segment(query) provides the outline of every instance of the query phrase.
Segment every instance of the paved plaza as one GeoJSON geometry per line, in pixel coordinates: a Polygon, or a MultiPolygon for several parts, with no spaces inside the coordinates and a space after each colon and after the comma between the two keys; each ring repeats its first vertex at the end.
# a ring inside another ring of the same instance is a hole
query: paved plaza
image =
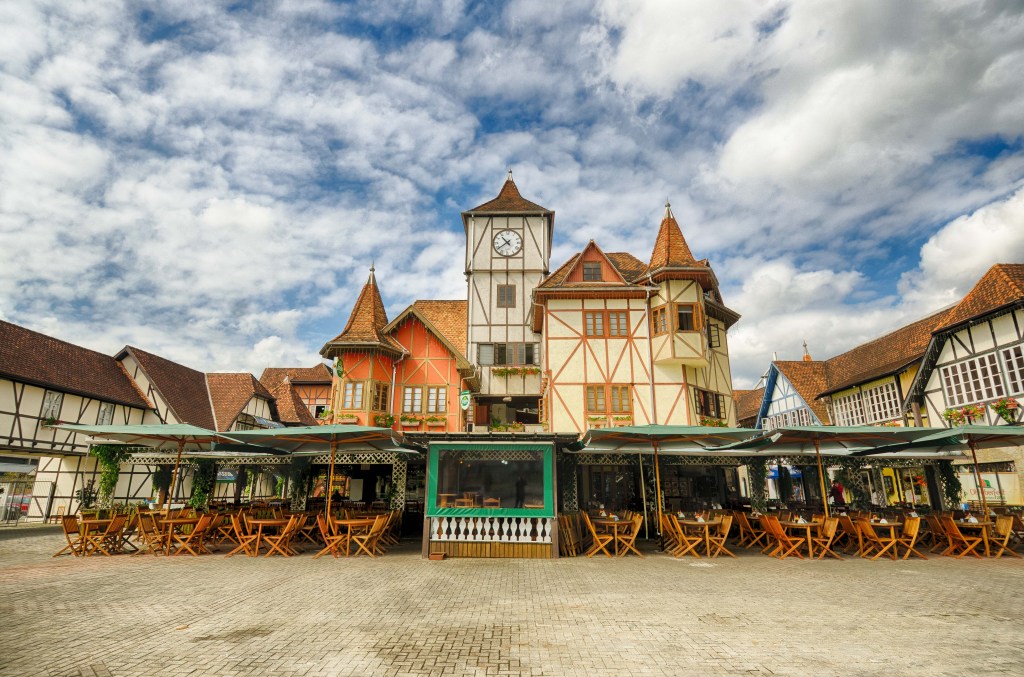
{"type": "Polygon", "coordinates": [[[1024,565],[1020,560],[970,561],[778,561],[750,553],[735,560],[678,560],[652,552],[646,559],[476,560],[423,561],[414,543],[378,559],[202,557],[49,558],[63,542],[59,534],[31,535],[26,531],[0,540],[0,675],[37,675],[649,675],[653,674],[908,675],[1021,674],[1024,664],[1024,565]]]}

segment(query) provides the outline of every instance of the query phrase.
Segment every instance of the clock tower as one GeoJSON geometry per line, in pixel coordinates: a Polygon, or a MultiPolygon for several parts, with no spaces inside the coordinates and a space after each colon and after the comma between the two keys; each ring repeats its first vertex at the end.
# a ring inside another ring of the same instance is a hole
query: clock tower
{"type": "Polygon", "coordinates": [[[497,197],[462,214],[466,237],[465,270],[468,288],[468,311],[467,356],[479,370],[481,385],[473,418],[477,425],[537,424],[542,362],[540,334],[532,330],[532,292],[548,272],[555,212],[522,198],[510,172],[497,197]]]}

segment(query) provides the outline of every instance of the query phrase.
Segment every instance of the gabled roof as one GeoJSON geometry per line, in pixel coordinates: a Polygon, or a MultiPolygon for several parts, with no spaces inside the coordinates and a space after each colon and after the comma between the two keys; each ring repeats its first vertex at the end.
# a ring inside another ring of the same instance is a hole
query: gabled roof
{"type": "Polygon", "coordinates": [[[223,432],[228,431],[235,420],[253,396],[261,396],[273,402],[273,396],[251,373],[244,373],[209,373],[205,375],[210,401],[216,421],[216,430],[223,432]]]}
{"type": "Polygon", "coordinates": [[[276,406],[279,419],[282,423],[308,426],[317,425],[317,421],[296,391],[293,382],[287,382],[281,381],[271,392],[276,402],[276,406]]]}
{"type": "Polygon", "coordinates": [[[827,386],[826,367],[824,361],[774,361],[773,364],[786,378],[822,424],[828,424],[829,419],[825,403],[817,398],[818,393],[822,392],[827,386]]]}
{"type": "Polygon", "coordinates": [[[287,378],[292,384],[317,384],[330,385],[332,381],[331,368],[322,363],[311,367],[265,368],[259,379],[268,390],[272,391],[287,378]]]}
{"type": "Polygon", "coordinates": [[[577,288],[606,288],[610,286],[608,281],[597,282],[569,281],[572,272],[576,269],[587,250],[592,247],[606,260],[607,260],[622,279],[614,281],[611,286],[625,286],[634,287],[643,285],[643,277],[646,273],[646,265],[631,254],[619,252],[604,254],[592,240],[583,251],[572,256],[556,270],[541,281],[536,289],[577,288]]]}
{"type": "Polygon", "coordinates": [[[733,390],[733,396],[737,410],[737,423],[742,425],[741,422],[749,420],[752,424],[756,424],[756,420],[764,392],[764,387],[752,390],[733,390]]]}
{"type": "Polygon", "coordinates": [[[151,409],[151,404],[146,400],[120,365],[113,357],[60,340],[5,321],[0,321],[0,375],[13,380],[52,389],[143,409],[151,409]]]}
{"type": "Polygon", "coordinates": [[[1024,264],[994,264],[971,290],[934,328],[935,333],[947,330],[973,319],[981,317],[1011,304],[1024,301],[1024,264]]]}
{"type": "Polygon", "coordinates": [[[513,180],[511,170],[497,197],[463,213],[465,214],[476,213],[508,214],[523,213],[538,213],[551,214],[551,210],[523,198],[513,180]]]}
{"type": "Polygon", "coordinates": [[[819,393],[819,397],[827,395],[886,376],[897,373],[922,358],[930,341],[932,330],[940,319],[950,311],[945,309],[857,346],[846,352],[825,361],[828,382],[825,390],[819,393]]]}
{"type": "Polygon", "coordinates": [[[321,349],[321,355],[332,358],[336,353],[336,349],[348,346],[355,347],[375,347],[400,354],[404,350],[383,330],[388,324],[388,319],[375,278],[374,269],[371,265],[369,276],[354,306],[344,330],[321,349]]]}
{"type": "Polygon", "coordinates": [[[118,354],[117,360],[127,353],[134,357],[145,373],[148,379],[165,401],[179,421],[212,430],[215,424],[204,374],[167,359],[131,346],[127,346],[118,354]]]}
{"type": "Polygon", "coordinates": [[[390,333],[409,317],[414,317],[432,333],[455,355],[459,369],[471,371],[472,367],[465,355],[466,348],[468,305],[465,301],[421,300],[415,302],[402,311],[383,331],[390,333]]]}
{"type": "Polygon", "coordinates": [[[651,257],[649,267],[652,271],[667,267],[687,267],[699,265],[687,244],[679,226],[671,210],[670,203],[665,204],[665,214],[659,228],[659,231],[651,257]]]}

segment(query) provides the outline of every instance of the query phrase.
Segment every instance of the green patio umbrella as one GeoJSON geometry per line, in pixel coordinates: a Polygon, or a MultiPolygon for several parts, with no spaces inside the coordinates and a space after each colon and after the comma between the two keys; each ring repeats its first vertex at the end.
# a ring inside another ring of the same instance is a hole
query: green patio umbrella
{"type": "Polygon", "coordinates": [[[197,452],[210,452],[215,442],[219,441],[238,442],[232,437],[225,434],[188,424],[126,425],[94,425],[60,424],[58,428],[99,438],[121,442],[127,445],[144,446],[163,451],[176,449],[172,481],[166,504],[167,508],[176,491],[182,454],[187,450],[197,452]]]}
{"type": "Polygon", "coordinates": [[[910,441],[931,434],[935,429],[925,428],[857,426],[795,426],[774,429],[759,437],[732,444],[720,446],[716,450],[742,451],[751,452],[756,455],[760,452],[769,452],[775,455],[815,455],[817,463],[819,480],[825,517],[829,517],[829,511],[822,459],[822,455],[850,456],[857,451],[869,450],[910,441]]]}
{"type": "Polygon", "coordinates": [[[1002,426],[966,425],[945,429],[921,429],[929,430],[929,434],[889,448],[882,447],[876,450],[857,451],[854,455],[865,456],[912,453],[929,451],[938,455],[951,455],[969,449],[971,453],[976,480],[986,518],[989,513],[976,452],[978,448],[982,449],[1024,445],[1024,427],[1014,425],[1002,426]]]}
{"type": "Polygon", "coordinates": [[[339,446],[348,454],[368,454],[383,451],[416,456],[418,452],[402,445],[395,437],[395,432],[390,428],[385,428],[335,424],[314,426],[251,430],[232,432],[232,438],[247,445],[267,446],[283,450],[294,456],[318,455],[329,451],[330,455],[326,507],[327,514],[330,514],[335,461],[339,446]]]}
{"type": "MultiPolygon", "coordinates": [[[[578,445],[570,446],[569,451],[585,450],[589,453],[654,453],[654,459],[657,500],[656,499],[658,533],[660,533],[663,510],[660,486],[659,452],[671,455],[688,455],[701,456],[714,455],[707,450],[715,446],[746,439],[757,435],[758,431],[752,429],[709,426],[650,425],[628,426],[587,430],[578,445]]],[[[647,520],[646,505],[644,500],[645,525],[647,520]]]]}

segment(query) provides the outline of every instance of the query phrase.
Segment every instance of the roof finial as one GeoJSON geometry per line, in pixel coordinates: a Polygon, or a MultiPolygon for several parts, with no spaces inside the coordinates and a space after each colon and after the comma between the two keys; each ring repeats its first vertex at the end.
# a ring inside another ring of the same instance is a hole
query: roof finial
{"type": "Polygon", "coordinates": [[[513,179],[512,173],[512,169],[513,168],[509,167],[507,175],[507,181],[512,181],[513,179]]]}
{"type": "Polygon", "coordinates": [[[665,214],[664,218],[668,219],[670,218],[674,218],[671,208],[670,201],[666,198],[665,209],[665,214]]]}
{"type": "Polygon", "coordinates": [[[370,272],[373,273],[375,272],[375,261],[373,260],[371,260],[370,272]]]}
{"type": "Polygon", "coordinates": [[[804,340],[803,343],[804,354],[803,355],[803,361],[807,362],[814,361],[808,351],[808,346],[806,340],[804,340]]]}

